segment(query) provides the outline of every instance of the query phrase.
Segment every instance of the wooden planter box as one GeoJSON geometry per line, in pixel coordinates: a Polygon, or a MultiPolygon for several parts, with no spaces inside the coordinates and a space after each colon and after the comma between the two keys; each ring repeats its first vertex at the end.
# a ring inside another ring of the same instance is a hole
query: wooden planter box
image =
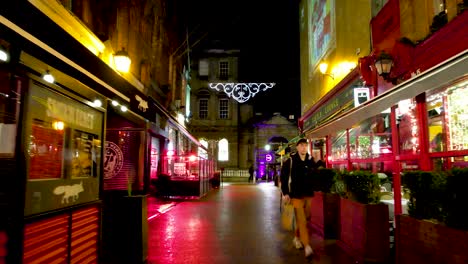
{"type": "Polygon", "coordinates": [[[316,192],[312,200],[311,209],[311,214],[310,225],[312,230],[319,235],[326,239],[337,239],[339,236],[340,230],[340,196],[337,194],[333,194],[320,192],[316,192]]]}
{"type": "Polygon", "coordinates": [[[340,235],[338,244],[352,255],[359,261],[372,262],[383,262],[388,261],[390,253],[389,232],[389,216],[388,205],[384,204],[363,204],[347,199],[341,198],[340,213],[340,235]]]}
{"type": "Polygon", "coordinates": [[[468,232],[447,227],[440,224],[436,224],[425,220],[419,220],[406,215],[397,216],[397,224],[395,232],[396,241],[397,263],[402,264],[411,263],[440,264],[438,263],[463,264],[468,263],[468,232]]]}

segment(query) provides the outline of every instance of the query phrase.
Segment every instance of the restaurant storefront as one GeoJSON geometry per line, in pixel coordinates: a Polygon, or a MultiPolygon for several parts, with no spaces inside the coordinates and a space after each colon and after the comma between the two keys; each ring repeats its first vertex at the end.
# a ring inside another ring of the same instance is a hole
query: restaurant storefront
{"type": "MultiPolygon", "coordinates": [[[[464,12],[425,41],[414,48],[412,61],[405,65],[412,65],[404,72],[400,72],[400,76],[407,76],[395,85],[388,87],[388,83],[379,76],[377,81],[368,81],[371,95],[369,100],[349,107],[343,104],[326,115],[331,118],[316,121],[318,116],[322,116],[349,86],[358,77],[365,80],[369,73],[362,70],[352,72],[325,97],[300,118],[301,131],[313,142],[326,142],[322,144],[311,144],[312,152],[323,153],[322,157],[330,168],[353,170],[367,170],[377,173],[382,173],[393,179],[393,189],[400,190],[400,173],[409,170],[419,170],[448,169],[452,167],[468,165],[468,148],[466,144],[468,137],[468,117],[464,99],[467,95],[468,67],[467,36],[461,33],[468,22],[468,13],[464,12]],[[448,43],[459,43],[454,46],[448,43]]],[[[400,192],[394,192],[395,214],[402,214],[400,192]]]]}
{"type": "MultiPolygon", "coordinates": [[[[85,46],[35,7],[28,0],[10,4],[0,10],[0,158],[0,174],[2,181],[0,185],[0,263],[71,263],[98,262],[102,254],[105,219],[105,193],[114,192],[127,195],[129,191],[135,194],[147,194],[150,188],[150,179],[161,173],[162,155],[166,151],[169,140],[168,121],[172,122],[172,129],[179,133],[195,148],[202,146],[157,102],[153,101],[119,74],[85,46]],[[46,72],[55,76],[54,80],[44,78],[46,72]],[[24,12],[29,15],[24,19],[24,12]]],[[[83,42],[92,34],[83,34],[83,42]]]]}

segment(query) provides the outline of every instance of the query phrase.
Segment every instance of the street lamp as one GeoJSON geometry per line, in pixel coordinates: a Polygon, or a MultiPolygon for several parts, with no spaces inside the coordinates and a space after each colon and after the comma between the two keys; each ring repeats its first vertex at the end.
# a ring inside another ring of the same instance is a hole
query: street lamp
{"type": "Polygon", "coordinates": [[[271,147],[269,144],[266,144],[265,146],[265,150],[268,151],[270,151],[271,147]]]}

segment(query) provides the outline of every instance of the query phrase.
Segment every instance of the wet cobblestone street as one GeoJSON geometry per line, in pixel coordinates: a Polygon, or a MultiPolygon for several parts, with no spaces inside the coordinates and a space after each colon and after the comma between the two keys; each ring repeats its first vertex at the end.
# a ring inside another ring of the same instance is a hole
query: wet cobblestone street
{"type": "Polygon", "coordinates": [[[148,263],[154,264],[181,263],[315,263],[335,263],[346,264],[355,262],[338,248],[334,241],[323,240],[311,234],[313,248],[316,253],[311,261],[305,259],[303,250],[298,250],[293,247],[292,240],[292,233],[282,230],[280,226],[280,213],[279,208],[280,194],[278,189],[271,183],[261,183],[259,184],[231,184],[210,192],[207,196],[197,200],[179,202],[163,213],[151,219],[149,223],[149,254],[148,263]]]}

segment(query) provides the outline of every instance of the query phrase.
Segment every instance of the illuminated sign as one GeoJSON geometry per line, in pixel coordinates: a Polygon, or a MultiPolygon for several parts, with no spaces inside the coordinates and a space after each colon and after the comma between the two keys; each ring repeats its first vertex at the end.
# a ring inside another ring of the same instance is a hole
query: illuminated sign
{"type": "Polygon", "coordinates": [[[354,88],[354,107],[356,107],[365,102],[369,100],[369,88],[361,87],[359,88],[354,88]]]}
{"type": "Polygon", "coordinates": [[[268,162],[272,161],[272,155],[270,154],[266,154],[266,161],[268,162]]]}

